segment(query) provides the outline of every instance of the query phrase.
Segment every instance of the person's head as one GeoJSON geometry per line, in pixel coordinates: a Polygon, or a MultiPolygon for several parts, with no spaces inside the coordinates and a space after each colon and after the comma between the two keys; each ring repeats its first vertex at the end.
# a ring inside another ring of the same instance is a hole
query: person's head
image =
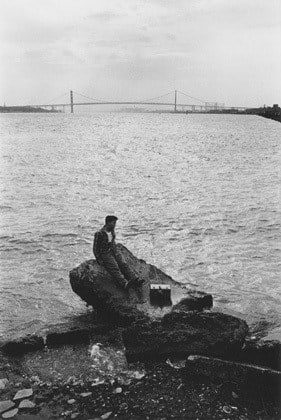
{"type": "Polygon", "coordinates": [[[105,225],[111,230],[113,230],[115,227],[116,223],[118,219],[116,216],[112,215],[108,215],[107,217],[106,215],[105,221],[105,225]]]}

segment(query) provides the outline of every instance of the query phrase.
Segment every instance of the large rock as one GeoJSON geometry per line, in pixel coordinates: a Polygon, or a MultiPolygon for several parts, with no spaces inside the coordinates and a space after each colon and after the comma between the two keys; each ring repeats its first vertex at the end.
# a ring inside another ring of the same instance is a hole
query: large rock
{"type": "Polygon", "coordinates": [[[155,360],[164,359],[172,356],[185,357],[192,354],[198,354],[219,357],[225,357],[232,356],[239,352],[248,333],[248,327],[245,321],[239,319],[232,316],[220,313],[202,312],[172,312],[164,316],[162,320],[151,321],[135,323],[123,332],[123,338],[126,349],[126,356],[128,361],[134,361],[155,360]]]}
{"type": "Polygon", "coordinates": [[[44,341],[43,337],[34,335],[27,335],[29,336],[19,337],[13,340],[8,341],[0,344],[0,349],[4,354],[11,355],[21,355],[28,352],[32,351],[41,350],[44,348],[44,341]]]}
{"type": "Polygon", "coordinates": [[[212,307],[212,296],[203,292],[189,290],[183,285],[177,282],[156,267],[147,263],[143,260],[136,258],[127,248],[118,243],[117,249],[123,259],[138,275],[146,280],[140,292],[136,292],[132,288],[129,294],[116,285],[113,279],[107,271],[94,260],[86,261],[70,272],[70,281],[72,289],[76,293],[88,304],[93,306],[99,313],[103,314],[103,319],[107,321],[113,321],[125,326],[135,321],[144,321],[152,318],[157,319],[174,310],[178,311],[201,310],[212,307]],[[172,305],[163,307],[155,306],[150,303],[149,297],[150,283],[161,283],[171,286],[171,297],[172,305]]]}

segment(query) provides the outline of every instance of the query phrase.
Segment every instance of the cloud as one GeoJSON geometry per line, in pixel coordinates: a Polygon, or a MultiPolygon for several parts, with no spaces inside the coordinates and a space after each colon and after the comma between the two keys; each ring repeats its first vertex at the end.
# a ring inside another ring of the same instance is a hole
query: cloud
{"type": "Polygon", "coordinates": [[[36,98],[38,86],[45,84],[53,97],[57,96],[57,89],[75,87],[79,92],[79,86],[85,93],[95,83],[94,96],[111,97],[113,92],[122,96],[128,85],[132,95],[149,96],[151,90],[173,88],[177,86],[193,95],[216,99],[227,102],[235,99],[242,85],[244,94],[249,96],[249,100],[254,101],[254,85],[259,97],[269,95],[273,97],[273,84],[278,85],[281,69],[281,61],[279,53],[281,2],[264,0],[108,0],[104,2],[89,0],[27,0],[1,0],[2,16],[0,24],[1,36],[0,52],[3,76],[2,90],[4,96],[20,100],[27,91],[36,98]],[[219,96],[225,93],[228,98],[216,98],[216,89],[219,96]],[[259,80],[268,80],[265,85],[259,80]],[[251,77],[251,86],[247,81],[251,77]]]}

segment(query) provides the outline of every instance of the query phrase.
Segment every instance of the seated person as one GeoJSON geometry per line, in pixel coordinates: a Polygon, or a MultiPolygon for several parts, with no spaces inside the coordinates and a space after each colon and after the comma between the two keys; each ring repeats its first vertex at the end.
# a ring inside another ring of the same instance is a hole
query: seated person
{"type": "Polygon", "coordinates": [[[133,286],[141,286],[144,282],[144,280],[140,279],[138,275],[132,271],[128,265],[123,261],[121,255],[117,252],[115,240],[115,228],[118,217],[109,215],[105,219],[105,225],[98,231],[94,234],[93,252],[98,263],[106,268],[106,269],[111,275],[119,286],[125,290],[127,290],[133,286]]]}

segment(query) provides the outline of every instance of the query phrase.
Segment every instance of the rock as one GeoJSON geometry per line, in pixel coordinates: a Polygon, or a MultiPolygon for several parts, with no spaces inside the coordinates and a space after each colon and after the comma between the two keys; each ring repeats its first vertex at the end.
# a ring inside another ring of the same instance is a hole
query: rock
{"type": "Polygon", "coordinates": [[[72,413],[70,417],[72,420],[76,419],[79,415],[79,413],[72,413]]]}
{"type": "Polygon", "coordinates": [[[145,323],[135,323],[130,327],[123,331],[123,338],[126,351],[126,357],[129,362],[138,361],[166,359],[172,356],[176,356],[180,357],[195,354],[199,354],[218,357],[222,357],[239,352],[243,344],[248,331],[248,327],[245,321],[239,319],[232,316],[220,313],[204,312],[189,312],[185,313],[177,312],[172,312],[165,315],[162,320],[153,321],[149,321],[145,323]]]}
{"type": "Polygon", "coordinates": [[[44,348],[44,342],[43,337],[38,336],[34,335],[29,335],[27,336],[18,338],[14,340],[12,340],[2,344],[0,348],[3,353],[10,355],[20,355],[31,351],[40,350],[44,348]]]}
{"type": "Polygon", "coordinates": [[[84,392],[79,395],[83,398],[86,398],[92,395],[92,392],[84,392]]]}
{"type": "Polygon", "coordinates": [[[173,306],[172,311],[188,311],[199,310],[208,309],[212,308],[213,304],[213,299],[212,295],[201,291],[191,290],[190,292],[189,290],[189,295],[187,298],[183,298],[180,302],[173,306]]]}
{"type": "Polygon", "coordinates": [[[7,378],[2,378],[4,379],[0,379],[0,390],[6,389],[5,388],[7,383],[9,382],[7,378]]]}
{"type": "Polygon", "coordinates": [[[71,405],[75,403],[77,401],[74,399],[70,399],[66,402],[71,405]]]}
{"type": "Polygon", "coordinates": [[[101,416],[100,418],[104,420],[108,419],[111,415],[112,413],[113,412],[108,412],[102,415],[101,416]]]}
{"type": "Polygon", "coordinates": [[[19,390],[16,394],[13,399],[15,401],[21,399],[28,398],[33,395],[33,391],[30,387],[29,389],[25,389],[19,390]]]}
{"type": "Polygon", "coordinates": [[[243,347],[239,356],[239,361],[250,363],[271,368],[277,370],[281,370],[281,342],[273,340],[271,341],[264,341],[247,341],[243,347]]]}
{"type": "Polygon", "coordinates": [[[136,273],[141,277],[145,279],[145,283],[139,291],[131,289],[129,294],[116,285],[113,279],[107,271],[94,260],[90,260],[85,262],[70,272],[70,281],[72,289],[76,293],[88,304],[93,306],[106,320],[123,325],[130,325],[135,321],[144,321],[150,318],[160,318],[166,313],[171,312],[173,306],[167,306],[162,308],[152,305],[149,299],[150,283],[159,283],[171,286],[171,300],[175,310],[189,310],[190,308],[200,310],[212,307],[212,297],[203,292],[191,291],[187,289],[185,285],[177,282],[156,267],[147,263],[143,260],[137,258],[125,247],[121,244],[117,244],[117,249],[124,262],[136,273]],[[181,306],[175,307],[176,306],[181,302],[181,306]]]}
{"type": "Polygon", "coordinates": [[[14,408],[16,409],[13,409],[2,414],[2,418],[6,419],[7,418],[11,418],[15,416],[18,412],[18,408],[14,408]]]}
{"type": "Polygon", "coordinates": [[[50,333],[47,335],[46,342],[47,347],[55,347],[60,346],[64,344],[71,344],[82,343],[89,344],[90,342],[90,338],[89,331],[85,329],[74,329],[74,330],[50,333]]]}
{"type": "Polygon", "coordinates": [[[202,377],[206,377],[213,382],[220,382],[233,383],[233,387],[239,390],[239,393],[269,396],[273,399],[279,398],[281,394],[281,372],[274,370],[253,365],[224,360],[196,355],[190,355],[186,361],[185,374],[188,375],[194,375],[202,377]]]}
{"type": "Polygon", "coordinates": [[[70,325],[64,326],[66,325],[58,325],[48,332],[46,338],[46,343],[47,347],[57,347],[66,344],[74,344],[83,343],[90,344],[90,336],[96,334],[100,334],[108,331],[109,326],[104,324],[94,325],[90,324],[87,328],[85,327],[71,327],[70,325]]]}
{"type": "Polygon", "coordinates": [[[122,388],[121,387],[117,387],[114,391],[113,393],[116,394],[122,393],[122,388]]]}
{"type": "Polygon", "coordinates": [[[21,401],[19,405],[19,408],[27,409],[31,409],[35,407],[36,406],[32,401],[25,399],[21,401]]]}
{"type": "Polygon", "coordinates": [[[135,371],[132,376],[134,376],[132,377],[138,380],[141,380],[144,376],[145,378],[146,373],[137,371],[135,371]]]}
{"type": "Polygon", "coordinates": [[[6,411],[11,409],[11,408],[15,406],[15,403],[10,400],[6,400],[4,401],[0,401],[0,414],[6,411]]]}
{"type": "Polygon", "coordinates": [[[105,380],[99,378],[95,378],[92,383],[91,386],[94,387],[105,383],[105,380]]]}

